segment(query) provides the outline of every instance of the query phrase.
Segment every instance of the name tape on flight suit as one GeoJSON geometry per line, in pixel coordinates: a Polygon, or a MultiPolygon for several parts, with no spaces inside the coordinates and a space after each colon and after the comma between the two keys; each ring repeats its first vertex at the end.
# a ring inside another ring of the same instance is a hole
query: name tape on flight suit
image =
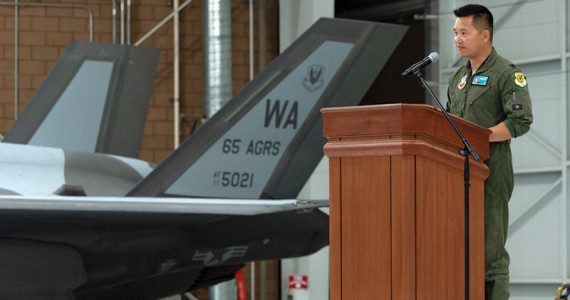
{"type": "Polygon", "coordinates": [[[487,76],[474,76],[472,83],[474,85],[486,86],[489,77],[487,76]]]}

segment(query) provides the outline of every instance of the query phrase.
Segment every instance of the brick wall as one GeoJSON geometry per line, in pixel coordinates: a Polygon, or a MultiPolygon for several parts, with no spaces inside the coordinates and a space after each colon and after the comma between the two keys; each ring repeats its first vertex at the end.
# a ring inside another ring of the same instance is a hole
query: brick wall
{"type": "MultiPolygon", "coordinates": [[[[19,24],[20,29],[19,66],[20,70],[19,85],[20,112],[67,45],[73,40],[89,40],[87,13],[81,9],[30,7],[21,7],[20,11],[19,24]]],[[[173,79],[172,24],[168,23],[143,44],[153,46],[161,50],[157,75],[142,146],[141,158],[153,162],[158,163],[171,153],[173,147],[172,102],[173,79]]],[[[201,116],[203,112],[203,95],[204,89],[202,61],[202,14],[201,1],[195,1],[182,11],[180,16],[181,28],[181,113],[187,116],[182,123],[182,139],[187,137],[192,126],[191,116],[201,116]]],[[[14,8],[0,6],[0,133],[6,133],[14,120],[14,62],[14,8]]],[[[249,17],[247,0],[232,0],[233,58],[233,90],[237,93],[249,80],[249,17]]],[[[142,0],[133,2],[132,13],[132,39],[133,43],[171,12],[172,8],[166,5],[167,0],[142,0]]],[[[94,40],[100,42],[112,42],[112,20],[111,1],[76,0],[46,1],[36,0],[35,2],[52,3],[57,2],[83,4],[88,5],[94,13],[94,40]]],[[[266,62],[272,60],[278,51],[277,38],[277,0],[266,0],[266,62]]],[[[255,60],[257,74],[257,59],[255,60]]],[[[258,43],[256,35],[256,48],[258,43]]]]}
{"type": "MultiPolygon", "coordinates": [[[[19,57],[19,94],[20,112],[67,45],[73,40],[89,40],[87,13],[82,9],[21,7],[19,17],[20,38],[19,57]]],[[[143,44],[161,49],[157,75],[144,133],[140,158],[155,163],[159,163],[172,152],[173,146],[173,80],[172,23],[168,23],[143,44]]],[[[201,1],[194,1],[180,13],[181,31],[181,113],[187,116],[182,122],[182,140],[189,135],[193,116],[203,116],[202,22],[201,1]]],[[[0,6],[0,133],[5,134],[14,122],[14,8],[0,6]]],[[[232,0],[233,91],[238,92],[249,80],[249,16],[247,0],[232,0]]],[[[132,39],[133,43],[171,12],[172,8],[167,5],[168,0],[133,0],[132,15],[132,39]]],[[[110,0],[21,0],[19,2],[72,3],[89,5],[94,14],[94,41],[112,43],[112,8],[110,0]]],[[[266,62],[272,61],[278,51],[278,0],[265,0],[266,30],[266,62]]],[[[267,299],[278,299],[278,264],[272,261],[268,267],[270,278],[267,299]]],[[[205,299],[205,292],[200,291],[201,298],[205,299]]],[[[249,280],[249,270],[243,274],[249,280]]],[[[259,72],[256,59],[256,73],[259,72]]],[[[117,17],[117,28],[120,21],[117,17]]],[[[249,281],[245,284],[249,288],[249,281]]],[[[256,48],[258,43],[256,35],[256,48]]]]}

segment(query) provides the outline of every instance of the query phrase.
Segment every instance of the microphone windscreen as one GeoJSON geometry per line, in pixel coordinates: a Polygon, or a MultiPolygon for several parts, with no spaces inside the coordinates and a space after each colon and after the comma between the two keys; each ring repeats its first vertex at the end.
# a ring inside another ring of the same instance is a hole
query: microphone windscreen
{"type": "Polygon", "coordinates": [[[437,52],[433,52],[428,55],[428,56],[433,63],[437,62],[439,59],[439,54],[437,52]]]}

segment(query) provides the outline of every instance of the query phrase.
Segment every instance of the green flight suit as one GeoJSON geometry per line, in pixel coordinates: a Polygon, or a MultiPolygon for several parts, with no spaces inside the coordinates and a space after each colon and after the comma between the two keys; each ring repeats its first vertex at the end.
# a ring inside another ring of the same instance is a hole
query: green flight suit
{"type": "MultiPolygon", "coordinates": [[[[449,83],[447,108],[448,112],[484,127],[489,128],[504,122],[513,137],[519,137],[528,131],[533,120],[531,102],[526,79],[521,71],[509,61],[498,55],[494,48],[490,55],[473,75],[469,61],[452,75],[449,83]]],[[[486,162],[491,174],[485,182],[484,191],[485,257],[486,298],[496,300],[509,298],[509,256],[505,248],[508,228],[508,203],[514,187],[514,180],[510,145],[510,141],[490,143],[490,157],[486,162]]]]}

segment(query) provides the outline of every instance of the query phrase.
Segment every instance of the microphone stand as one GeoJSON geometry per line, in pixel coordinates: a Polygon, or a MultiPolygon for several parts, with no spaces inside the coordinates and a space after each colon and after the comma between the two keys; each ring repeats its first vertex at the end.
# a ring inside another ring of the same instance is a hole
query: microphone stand
{"type": "Polygon", "coordinates": [[[465,191],[464,195],[465,217],[465,299],[469,300],[470,289],[469,280],[470,282],[469,273],[469,264],[470,260],[469,255],[470,254],[469,243],[470,236],[469,231],[469,198],[470,176],[469,155],[471,154],[476,161],[480,161],[480,159],[476,152],[463,135],[437,97],[428,85],[421,73],[419,69],[414,71],[413,76],[419,78],[419,79],[424,87],[435,101],[461,140],[464,146],[464,149],[459,150],[459,154],[465,158],[464,169],[464,187],[465,191]]]}

